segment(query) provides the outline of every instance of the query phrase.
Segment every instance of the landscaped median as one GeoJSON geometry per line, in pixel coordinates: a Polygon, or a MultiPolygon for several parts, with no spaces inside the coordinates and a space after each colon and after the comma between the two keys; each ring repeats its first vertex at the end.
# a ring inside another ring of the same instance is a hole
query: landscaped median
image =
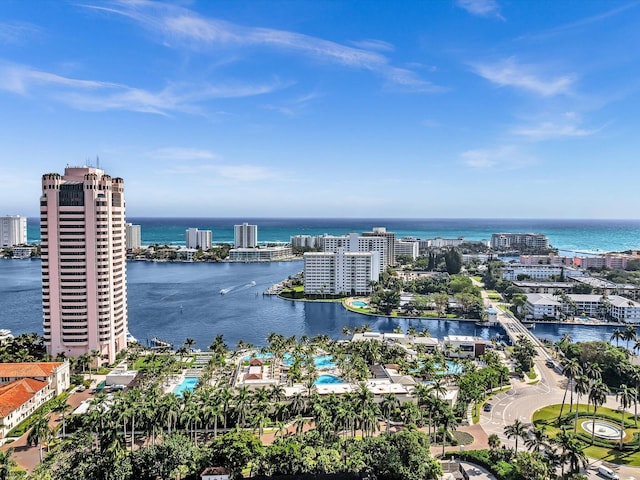
{"type": "Polygon", "coordinates": [[[640,429],[632,414],[603,407],[598,408],[596,414],[596,421],[603,423],[603,433],[606,426],[610,425],[612,430],[621,428],[621,417],[624,416],[624,433],[621,450],[619,437],[608,439],[595,435],[592,445],[592,432],[585,429],[583,425],[593,420],[593,406],[584,404],[578,404],[578,413],[576,422],[576,408],[574,404],[570,411],[568,404],[564,405],[562,417],[558,420],[561,404],[544,407],[533,414],[533,422],[536,427],[540,428],[544,426],[546,434],[552,439],[561,433],[563,429],[568,432],[575,432],[577,437],[585,446],[584,453],[589,457],[613,463],[634,466],[640,466],[640,429]]]}

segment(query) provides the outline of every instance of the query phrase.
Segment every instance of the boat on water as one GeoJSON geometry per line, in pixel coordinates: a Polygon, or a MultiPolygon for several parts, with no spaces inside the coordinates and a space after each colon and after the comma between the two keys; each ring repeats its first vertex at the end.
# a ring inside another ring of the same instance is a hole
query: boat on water
{"type": "Polygon", "coordinates": [[[226,295],[224,294],[230,293],[228,292],[232,289],[231,288],[228,288],[220,290],[220,292],[218,292],[222,295],[226,295]]]}
{"type": "Polygon", "coordinates": [[[126,340],[128,344],[131,343],[138,343],[137,339],[127,330],[126,335],[126,340]]]}
{"type": "Polygon", "coordinates": [[[476,326],[485,327],[493,327],[500,326],[500,322],[496,321],[478,321],[474,323],[476,326]]]}
{"type": "Polygon", "coordinates": [[[14,338],[14,337],[9,329],[0,329],[0,345],[14,338]]]}
{"type": "Polygon", "coordinates": [[[254,281],[251,282],[247,285],[251,286],[255,286],[256,284],[256,282],[254,281]]]}

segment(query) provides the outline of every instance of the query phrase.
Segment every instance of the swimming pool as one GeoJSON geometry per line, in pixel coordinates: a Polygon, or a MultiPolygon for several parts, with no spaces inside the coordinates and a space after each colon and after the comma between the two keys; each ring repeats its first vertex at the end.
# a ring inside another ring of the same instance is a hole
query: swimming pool
{"type": "Polygon", "coordinates": [[[319,376],[314,383],[316,385],[339,384],[341,384],[345,383],[343,380],[336,376],[328,374],[324,374],[319,376]]]}
{"type": "MultiPolygon", "coordinates": [[[[332,368],[336,366],[331,355],[320,355],[313,357],[314,361],[315,368],[332,368]]],[[[283,358],[284,364],[289,366],[293,363],[292,356],[288,353],[286,353],[283,358]]]]}
{"type": "Polygon", "coordinates": [[[173,393],[177,396],[182,396],[184,391],[193,391],[198,383],[198,377],[185,377],[183,381],[178,385],[174,388],[173,393]]]}
{"type": "Polygon", "coordinates": [[[247,362],[251,360],[253,358],[265,360],[273,357],[273,353],[258,353],[260,352],[245,356],[242,359],[243,362],[247,362]]]}
{"type": "Polygon", "coordinates": [[[353,304],[351,305],[358,307],[366,307],[368,303],[360,301],[355,301],[351,303],[353,304]]]}

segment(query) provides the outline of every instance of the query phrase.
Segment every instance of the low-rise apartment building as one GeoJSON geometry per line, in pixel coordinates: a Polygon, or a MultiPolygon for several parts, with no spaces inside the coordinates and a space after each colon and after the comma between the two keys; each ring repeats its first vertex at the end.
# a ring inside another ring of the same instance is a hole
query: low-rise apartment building
{"type": "Polygon", "coordinates": [[[0,438],[4,438],[7,433],[30,415],[44,403],[68,389],[70,385],[70,371],[68,362],[34,362],[32,363],[0,363],[0,438]]]}

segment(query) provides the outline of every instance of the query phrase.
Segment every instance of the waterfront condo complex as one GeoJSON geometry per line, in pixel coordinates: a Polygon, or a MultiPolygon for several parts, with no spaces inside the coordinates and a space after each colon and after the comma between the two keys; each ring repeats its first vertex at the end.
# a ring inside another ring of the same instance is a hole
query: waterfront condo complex
{"type": "Polygon", "coordinates": [[[23,245],[27,243],[27,217],[16,215],[11,216],[6,216],[0,217],[0,247],[11,247],[19,245],[23,245]]]}
{"type": "Polygon", "coordinates": [[[64,175],[49,173],[42,176],[42,195],[40,201],[41,229],[43,316],[44,336],[48,351],[53,356],[64,354],[69,357],[97,351],[106,363],[114,362],[117,353],[126,347],[127,319],[126,258],[124,181],[120,178],[112,178],[101,169],[86,167],[66,167],[64,175]]]}

